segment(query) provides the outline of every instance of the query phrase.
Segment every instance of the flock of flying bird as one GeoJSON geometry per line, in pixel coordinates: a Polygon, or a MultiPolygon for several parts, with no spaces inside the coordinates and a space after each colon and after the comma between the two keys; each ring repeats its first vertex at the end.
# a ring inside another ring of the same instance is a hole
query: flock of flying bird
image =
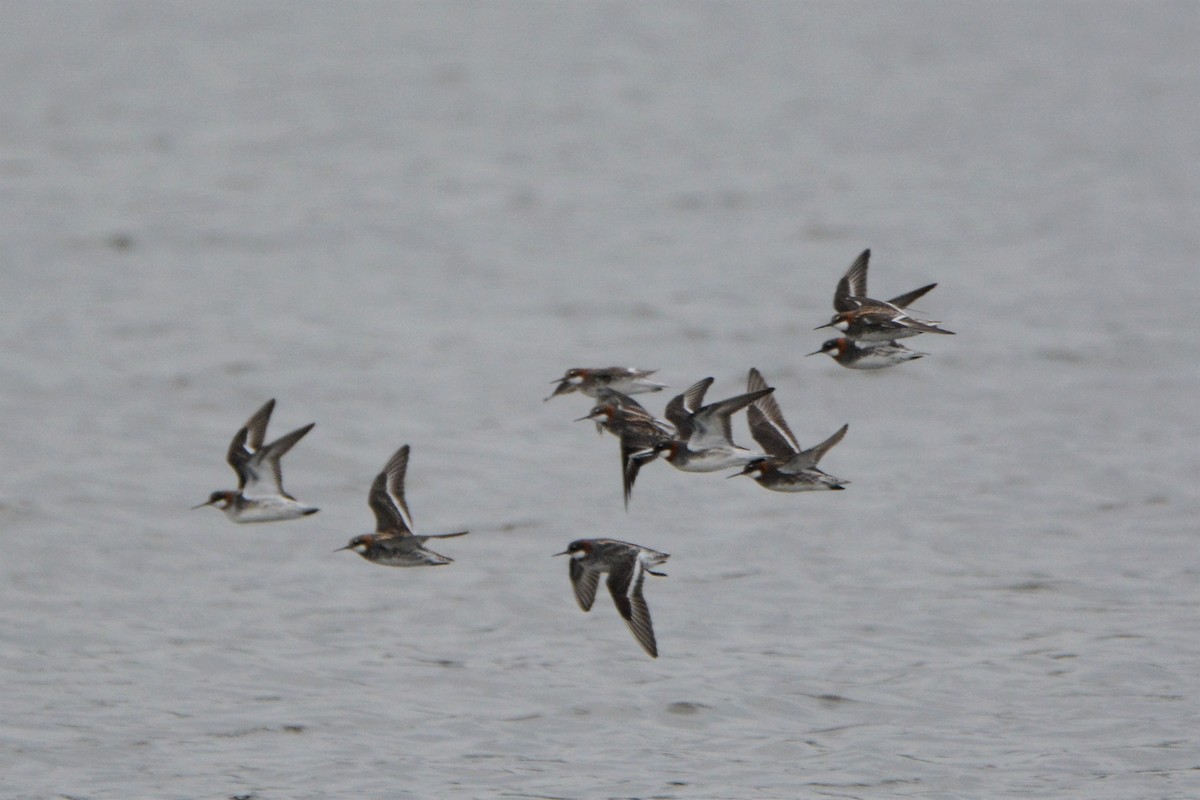
{"type": "MultiPolygon", "coordinates": [[[[728,477],[749,476],[766,489],[782,492],[842,490],[847,482],[818,469],[819,460],[847,434],[847,424],[819,444],[803,450],[786,422],[770,387],[757,369],[749,369],[746,393],[705,405],[704,398],[714,378],[700,380],[668,403],[661,421],[630,396],[667,388],[648,379],[655,371],[629,367],[569,368],[547,400],[577,391],[597,401],[589,414],[576,421],[589,420],[618,438],[626,509],[640,468],[660,457],[685,473],[739,469],[728,477]],[[761,452],[748,450],[732,442],[731,416],[745,409],[750,431],[761,452]]],[[[865,292],[870,250],[863,251],[836,285],[833,320],[817,328],[833,327],[843,334],[808,356],[826,352],[843,367],[876,371],[924,356],[895,341],[924,333],[953,334],[935,322],[912,317],[906,308],[937,285],[930,284],[885,301],[872,300],[865,292]]],[[[193,508],[215,506],[237,523],[280,521],[315,514],[319,509],[302,503],[283,489],[280,459],[313,428],[313,422],[266,444],[266,429],[275,405],[274,398],[263,405],[232,438],[226,458],[238,477],[238,489],[212,492],[208,500],[193,508]]],[[[575,598],[584,612],[592,608],[601,574],[608,573],[606,585],[622,617],[645,652],[657,658],[657,645],[643,591],[645,575],[665,575],[652,569],[668,560],[669,554],[610,538],[576,539],[560,555],[569,555],[569,575],[575,598]]],[[[367,499],[376,519],[376,532],[355,537],[344,547],[379,565],[402,567],[445,565],[453,560],[424,546],[429,539],[458,537],[469,533],[415,534],[403,490],[410,450],[406,444],[397,450],[372,483],[367,499]]]]}

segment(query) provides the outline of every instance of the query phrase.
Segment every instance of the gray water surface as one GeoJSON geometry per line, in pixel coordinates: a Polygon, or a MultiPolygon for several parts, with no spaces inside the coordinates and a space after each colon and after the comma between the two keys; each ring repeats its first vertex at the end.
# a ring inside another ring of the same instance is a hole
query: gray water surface
{"type": "Polygon", "coordinates": [[[1200,506],[1198,449],[1200,10],[1186,3],[346,3],[6,3],[0,40],[0,796],[8,798],[934,798],[1079,797],[1091,800],[1200,797],[1200,506]],[[764,372],[801,443],[814,444],[848,421],[850,433],[822,462],[849,490],[793,496],[651,463],[623,512],[616,442],[580,422],[586,398],[542,399],[566,367],[617,363],[654,367],[676,391],[712,374],[714,398],[741,392],[750,365],[764,372]],[[887,297],[938,280],[918,309],[959,334],[910,340],[930,357],[878,374],[854,373],[818,356],[835,281],[863,247],[872,247],[871,293],[887,297]],[[285,460],[288,490],[323,510],[298,522],[241,527],[196,504],[234,479],[222,460],[231,434],[268,397],[278,398],[271,435],[318,423],[285,460]],[[604,595],[586,616],[574,604],[559,551],[578,536],[614,536],[672,553],[667,577],[646,584],[662,657],[642,653],[604,595]],[[444,569],[386,570],[332,549],[372,527],[366,487],[401,443],[412,444],[407,496],[419,531],[472,529],[438,548],[457,561],[444,569]]]}

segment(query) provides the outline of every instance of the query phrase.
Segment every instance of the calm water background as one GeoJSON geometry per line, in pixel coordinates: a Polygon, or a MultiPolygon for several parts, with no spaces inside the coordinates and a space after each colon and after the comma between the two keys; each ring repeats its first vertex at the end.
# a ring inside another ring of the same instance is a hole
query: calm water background
{"type": "Polygon", "coordinates": [[[10,798],[975,797],[1192,798],[1200,795],[1200,434],[1199,7],[1196,3],[542,4],[5,3],[0,48],[0,796],[10,798]],[[675,389],[714,374],[714,397],[741,391],[748,366],[764,371],[801,442],[811,445],[847,421],[851,432],[823,465],[853,482],[848,492],[790,496],[652,464],[623,513],[615,442],[571,421],[589,407],[578,395],[541,403],[563,368],[612,363],[654,366],[675,389]],[[880,374],[854,373],[817,357],[835,280],[864,246],[873,247],[871,293],[888,297],[934,279],[941,284],[918,307],[960,334],[913,341],[932,357],[880,374]],[[323,512],[286,525],[234,526],[213,510],[186,510],[233,479],[222,458],[231,433],[268,397],[278,397],[273,436],[315,419],[318,427],[287,458],[288,489],[323,512]],[[586,535],[609,535],[672,552],[668,577],[646,586],[663,657],[647,659],[606,600],[580,614],[555,551],[586,535]],[[440,570],[384,570],[332,549],[371,527],[365,489],[389,454],[410,442],[409,500],[420,531],[469,526],[473,535],[443,545],[456,564],[440,570]]]}

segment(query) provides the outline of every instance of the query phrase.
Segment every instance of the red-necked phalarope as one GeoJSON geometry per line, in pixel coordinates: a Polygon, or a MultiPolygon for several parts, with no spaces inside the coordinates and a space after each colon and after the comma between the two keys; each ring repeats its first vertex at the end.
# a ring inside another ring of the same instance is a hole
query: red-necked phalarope
{"type": "Polygon", "coordinates": [[[410,448],[405,444],[395,453],[375,479],[369,493],[368,502],[376,517],[376,533],[357,536],[344,547],[337,550],[353,550],[369,561],[385,566],[402,567],[434,566],[452,563],[453,559],[429,550],[423,546],[428,539],[457,537],[469,533],[465,531],[443,534],[414,535],[411,517],[405,500],[404,483],[410,448]]]}
{"type": "Polygon", "coordinates": [[[607,430],[619,438],[625,507],[627,509],[633,486],[641,466],[657,458],[656,446],[670,439],[674,431],[662,421],[656,419],[631,397],[610,389],[604,389],[598,395],[599,402],[588,415],[575,421],[593,420],[599,430],[607,430]]]}
{"type": "Polygon", "coordinates": [[[238,476],[238,489],[212,492],[208,501],[197,505],[193,509],[212,505],[223,511],[228,518],[238,523],[249,523],[288,520],[316,513],[319,509],[302,504],[283,490],[280,460],[316,423],[312,423],[291,432],[264,446],[266,429],[276,401],[271,399],[259,409],[233,437],[227,453],[227,461],[238,476]]]}
{"type": "MultiPolygon", "coordinates": [[[[782,492],[794,492],[843,489],[847,482],[828,474],[817,468],[817,464],[827,451],[841,441],[849,427],[845,425],[825,441],[807,450],[802,450],[786,422],[774,397],[764,396],[751,405],[747,412],[752,435],[768,455],[746,464],[743,471],[730,476],[749,475],[765,488],[782,492]]],[[[751,368],[748,377],[748,388],[765,387],[767,383],[757,369],[751,368]]]]}
{"type": "Polygon", "coordinates": [[[843,332],[847,338],[867,342],[887,342],[924,333],[952,334],[954,332],[937,327],[939,322],[918,319],[909,315],[904,309],[912,302],[934,288],[937,284],[930,284],[899,296],[887,302],[871,299],[866,294],[867,271],[870,253],[868,248],[862,252],[839,281],[834,296],[835,314],[830,322],[815,329],[833,327],[843,332]]]}
{"type": "Polygon", "coordinates": [[[669,402],[664,413],[676,429],[676,437],[656,445],[656,452],[665,453],[665,458],[678,469],[691,472],[712,472],[743,465],[750,461],[763,457],[763,453],[756,453],[739,446],[732,441],[730,416],[775,391],[765,386],[750,392],[707,405],[702,406],[704,395],[715,379],[709,377],[694,384],[669,402]]]}
{"type": "Polygon", "coordinates": [[[826,341],[820,350],[805,355],[815,355],[827,352],[837,363],[846,368],[860,370],[879,370],[923,357],[929,354],[912,350],[894,341],[871,345],[862,345],[843,337],[826,341]]]}
{"type": "Polygon", "coordinates": [[[605,368],[572,368],[567,370],[563,377],[551,382],[557,384],[554,392],[544,400],[577,391],[596,399],[602,389],[610,389],[626,395],[659,391],[666,386],[646,379],[658,370],[645,370],[632,367],[607,367],[605,368]]]}
{"type": "Polygon", "coordinates": [[[628,625],[635,638],[650,656],[657,657],[658,653],[649,611],[643,595],[643,582],[646,574],[661,576],[666,574],[650,569],[665,562],[670,555],[631,543],[610,539],[582,539],[571,542],[566,550],[555,555],[570,555],[569,572],[575,598],[584,612],[589,611],[593,604],[601,573],[608,572],[607,586],[619,612],[628,625]]]}

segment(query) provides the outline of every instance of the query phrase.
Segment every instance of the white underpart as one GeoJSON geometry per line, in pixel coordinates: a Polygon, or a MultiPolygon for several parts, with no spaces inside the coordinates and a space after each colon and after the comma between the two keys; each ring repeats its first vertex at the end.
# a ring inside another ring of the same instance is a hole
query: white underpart
{"type": "Polygon", "coordinates": [[[229,518],[240,523],[277,521],[298,518],[306,515],[310,508],[302,503],[279,495],[262,495],[244,498],[252,503],[239,509],[235,503],[223,509],[229,518]]]}
{"type": "Polygon", "coordinates": [[[675,466],[679,469],[686,472],[712,472],[742,466],[750,461],[764,457],[763,453],[755,453],[739,448],[725,446],[723,447],[714,447],[692,452],[685,464],[675,466]]]}

